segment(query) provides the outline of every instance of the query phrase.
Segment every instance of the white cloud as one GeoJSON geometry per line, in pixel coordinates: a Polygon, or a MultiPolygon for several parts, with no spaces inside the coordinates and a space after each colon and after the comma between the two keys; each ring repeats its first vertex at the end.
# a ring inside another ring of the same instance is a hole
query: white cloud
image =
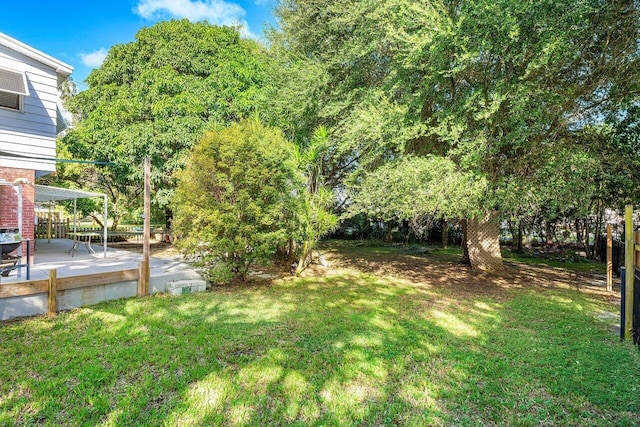
{"type": "Polygon", "coordinates": [[[146,19],[151,20],[159,20],[173,18],[181,19],[185,18],[191,21],[200,21],[205,20],[211,24],[222,25],[235,25],[239,23],[246,12],[243,8],[236,4],[226,2],[223,0],[139,0],[138,4],[134,8],[134,12],[146,19]]]}
{"type": "Polygon", "coordinates": [[[263,37],[254,33],[250,31],[248,24],[245,20],[241,20],[243,21],[237,21],[232,24],[237,27],[238,27],[239,34],[241,38],[248,38],[253,39],[259,41],[263,41],[263,37]]]}
{"type": "Polygon", "coordinates": [[[106,48],[100,48],[100,49],[90,53],[80,53],[80,57],[82,61],[85,66],[93,68],[97,68],[101,66],[108,52],[106,48]]]}

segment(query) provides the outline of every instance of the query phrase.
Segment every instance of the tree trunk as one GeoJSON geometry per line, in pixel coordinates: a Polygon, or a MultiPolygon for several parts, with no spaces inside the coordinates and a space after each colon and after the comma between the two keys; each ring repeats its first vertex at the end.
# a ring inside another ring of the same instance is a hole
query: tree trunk
{"type": "Polygon", "coordinates": [[[385,243],[391,243],[392,241],[392,224],[393,223],[390,222],[386,223],[387,227],[387,228],[384,239],[385,243]]]}
{"type": "Polygon", "coordinates": [[[172,227],[173,213],[171,209],[167,208],[166,210],[165,208],[165,227],[167,230],[167,231],[171,230],[172,227]]]}
{"type": "Polygon", "coordinates": [[[546,245],[548,246],[552,246],[554,242],[553,235],[553,229],[551,224],[549,220],[545,220],[545,233],[546,245]]]}
{"type": "Polygon", "coordinates": [[[308,259],[310,255],[312,250],[312,246],[309,242],[305,241],[303,244],[302,253],[295,272],[296,276],[300,276],[302,272],[307,266],[308,265],[307,260],[308,259]]]}
{"type": "Polygon", "coordinates": [[[469,257],[473,268],[489,271],[494,271],[498,272],[504,270],[500,249],[500,243],[499,238],[500,234],[499,221],[499,214],[496,210],[485,213],[484,217],[478,220],[474,219],[468,220],[467,229],[469,253],[469,257]]]}
{"type": "Polygon", "coordinates": [[[411,231],[411,229],[409,225],[409,221],[407,220],[403,220],[402,224],[403,232],[406,232],[405,237],[405,245],[408,245],[410,237],[411,231]]]}
{"type": "Polygon", "coordinates": [[[523,222],[521,219],[518,223],[517,237],[516,240],[516,252],[519,253],[523,253],[523,222]]]}
{"type": "Polygon", "coordinates": [[[448,221],[445,219],[443,219],[442,224],[442,247],[447,249],[448,245],[448,230],[449,232],[448,221]]]}
{"type": "Polygon", "coordinates": [[[603,226],[604,220],[603,216],[604,214],[602,204],[599,200],[598,202],[596,212],[596,220],[594,234],[595,238],[594,239],[594,248],[593,255],[594,259],[603,254],[600,254],[600,249],[601,245],[600,243],[603,238],[603,226]]]}
{"type": "Polygon", "coordinates": [[[102,222],[98,217],[97,215],[93,214],[89,214],[90,217],[95,221],[97,225],[101,228],[103,227],[102,222]]]}
{"type": "Polygon", "coordinates": [[[295,250],[295,244],[294,239],[290,237],[287,244],[277,248],[276,253],[276,258],[278,262],[282,265],[290,265],[294,261],[296,257],[295,250]]]}
{"type": "Polygon", "coordinates": [[[587,216],[584,219],[584,233],[585,237],[584,242],[584,248],[586,256],[589,260],[593,258],[590,247],[589,225],[589,221],[587,216]]]}
{"type": "MultiPolygon", "coordinates": [[[[95,214],[89,214],[89,215],[95,222],[98,228],[102,228],[105,226],[104,225],[99,216],[95,214]]],[[[111,229],[113,232],[117,229],[121,215],[114,215],[112,224],[111,229]]]]}
{"type": "Polygon", "coordinates": [[[466,219],[461,220],[461,225],[463,236],[462,244],[463,250],[463,255],[461,263],[469,265],[471,264],[469,252],[468,239],[468,223],[466,219]]]}
{"type": "Polygon", "coordinates": [[[579,248],[583,243],[582,232],[581,230],[580,221],[581,220],[576,218],[574,222],[575,229],[576,235],[576,244],[579,248]]]}
{"type": "Polygon", "coordinates": [[[119,224],[119,221],[121,217],[120,215],[115,215],[113,218],[112,226],[111,229],[112,231],[116,231],[119,224]]]}
{"type": "Polygon", "coordinates": [[[516,244],[517,236],[516,228],[511,220],[508,220],[507,223],[510,233],[512,237],[512,241],[511,243],[512,247],[516,244]]]}
{"type": "MultiPolygon", "coordinates": [[[[534,217],[532,221],[533,228],[536,229],[537,234],[541,240],[544,233],[543,226],[543,221],[542,219],[535,216],[534,217]]],[[[541,241],[538,243],[542,243],[541,241]]]]}
{"type": "Polygon", "coordinates": [[[294,260],[295,248],[295,244],[294,240],[291,236],[288,241],[288,249],[286,261],[288,263],[293,261],[294,260]]]}

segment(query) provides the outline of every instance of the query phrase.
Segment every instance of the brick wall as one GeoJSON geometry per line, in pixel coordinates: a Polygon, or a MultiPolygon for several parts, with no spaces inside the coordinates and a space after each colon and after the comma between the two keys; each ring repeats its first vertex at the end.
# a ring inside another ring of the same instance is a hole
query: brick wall
{"type": "MultiPolygon", "coordinates": [[[[18,196],[12,185],[2,185],[0,188],[0,228],[5,228],[18,227],[18,196]]],[[[23,219],[22,217],[23,225],[22,235],[23,239],[28,239],[33,240],[34,236],[34,210],[35,190],[33,186],[27,184],[22,186],[23,190],[23,219]]],[[[33,170],[0,167],[0,178],[12,183],[18,178],[27,179],[29,183],[34,184],[35,174],[33,170]]],[[[26,254],[26,248],[23,244],[23,253],[26,254]]]]}

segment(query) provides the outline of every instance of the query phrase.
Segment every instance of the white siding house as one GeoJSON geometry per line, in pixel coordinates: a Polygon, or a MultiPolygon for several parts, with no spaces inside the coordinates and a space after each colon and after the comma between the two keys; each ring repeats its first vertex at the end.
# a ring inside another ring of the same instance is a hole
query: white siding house
{"type": "Polygon", "coordinates": [[[72,73],[72,67],[30,47],[12,38],[0,33],[0,167],[35,170],[37,176],[55,171],[55,162],[47,160],[20,158],[11,155],[31,157],[55,158],[55,142],[57,131],[57,111],[58,87],[72,73]],[[22,79],[26,87],[18,87],[14,84],[17,77],[22,79]],[[12,103],[18,97],[17,104],[12,103]]]}
{"type": "MultiPolygon", "coordinates": [[[[71,75],[72,67],[0,32],[0,183],[9,184],[20,182],[25,183],[22,202],[22,221],[24,238],[33,238],[34,200],[33,182],[35,178],[55,171],[56,141],[59,114],[58,109],[58,87],[71,75]]],[[[16,227],[18,223],[16,193],[12,185],[0,185],[0,228],[16,227]]]]}

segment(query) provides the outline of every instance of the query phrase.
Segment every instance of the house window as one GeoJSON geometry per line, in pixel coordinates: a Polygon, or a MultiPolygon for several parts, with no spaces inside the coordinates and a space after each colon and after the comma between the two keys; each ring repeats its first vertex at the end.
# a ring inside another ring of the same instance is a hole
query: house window
{"type": "Polygon", "coordinates": [[[15,110],[21,111],[22,107],[23,97],[29,95],[25,72],[18,72],[0,68],[0,107],[15,110]]]}

